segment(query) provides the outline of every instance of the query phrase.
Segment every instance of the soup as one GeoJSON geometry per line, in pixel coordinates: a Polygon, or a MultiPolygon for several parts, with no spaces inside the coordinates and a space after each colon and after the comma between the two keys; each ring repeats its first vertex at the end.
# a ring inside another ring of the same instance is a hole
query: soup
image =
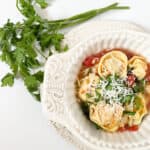
{"type": "Polygon", "coordinates": [[[150,65],[145,58],[137,54],[127,50],[114,49],[112,50],[103,50],[96,54],[87,57],[83,62],[76,81],[76,92],[78,103],[80,104],[83,111],[90,121],[94,123],[98,127],[108,132],[123,131],[127,130],[132,131],[137,131],[144,117],[147,115],[150,108],[150,65]]]}

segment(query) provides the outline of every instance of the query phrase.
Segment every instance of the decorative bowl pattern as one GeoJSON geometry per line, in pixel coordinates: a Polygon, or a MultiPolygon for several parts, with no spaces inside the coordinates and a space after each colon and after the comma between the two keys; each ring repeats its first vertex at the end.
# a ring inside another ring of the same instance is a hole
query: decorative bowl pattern
{"type": "Polygon", "coordinates": [[[108,150],[118,150],[122,149],[123,150],[128,149],[137,150],[137,148],[140,150],[148,150],[150,147],[150,140],[149,136],[150,128],[149,129],[150,118],[149,116],[145,119],[139,131],[134,133],[124,132],[126,133],[115,133],[111,134],[103,131],[97,131],[86,118],[83,114],[79,106],[76,101],[76,98],[74,92],[74,82],[77,74],[80,68],[82,62],[85,57],[93,53],[95,53],[103,49],[114,48],[122,48],[127,49],[138,52],[150,60],[150,51],[148,51],[150,44],[150,39],[149,35],[142,33],[134,31],[124,30],[126,29],[118,30],[112,29],[114,30],[105,30],[93,35],[87,39],[70,49],[67,53],[55,55],[49,58],[45,68],[45,73],[43,93],[42,99],[43,109],[49,120],[53,121],[66,127],[74,137],[80,141],[80,143],[89,149],[97,150],[101,148],[108,150]]]}

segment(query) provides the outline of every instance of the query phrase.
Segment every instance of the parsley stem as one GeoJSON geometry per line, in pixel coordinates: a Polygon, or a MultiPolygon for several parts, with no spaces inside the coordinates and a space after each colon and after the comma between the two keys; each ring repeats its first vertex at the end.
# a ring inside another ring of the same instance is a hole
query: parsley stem
{"type": "Polygon", "coordinates": [[[115,3],[113,4],[112,4],[103,8],[96,9],[85,12],[74,16],[70,17],[66,19],[55,20],[49,21],[49,25],[50,24],[60,23],[60,28],[70,27],[71,26],[81,23],[94,17],[98,15],[111,10],[124,9],[129,9],[129,7],[127,6],[119,6],[118,7],[119,3],[115,3]]]}
{"type": "Polygon", "coordinates": [[[21,12],[21,10],[19,6],[19,0],[16,0],[16,5],[17,9],[21,12]]]}
{"type": "Polygon", "coordinates": [[[46,60],[47,60],[47,57],[38,49],[36,49],[39,54],[46,60]]]}

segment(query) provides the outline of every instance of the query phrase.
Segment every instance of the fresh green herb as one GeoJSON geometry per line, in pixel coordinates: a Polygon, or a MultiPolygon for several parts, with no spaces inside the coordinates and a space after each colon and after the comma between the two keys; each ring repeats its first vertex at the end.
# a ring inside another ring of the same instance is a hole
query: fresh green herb
{"type": "Polygon", "coordinates": [[[107,76],[106,81],[107,79],[108,83],[106,87],[107,90],[112,90],[113,86],[112,85],[112,81],[115,80],[117,81],[119,78],[120,77],[116,74],[112,76],[112,75],[107,76]]]}
{"type": "Polygon", "coordinates": [[[125,83],[124,79],[122,79],[114,75],[111,75],[106,78],[100,81],[100,84],[99,82],[98,86],[101,90],[101,98],[107,102],[107,103],[116,102],[124,103],[129,102],[131,101],[134,95],[134,93],[133,89],[128,87],[125,83]]]}
{"type": "Polygon", "coordinates": [[[135,85],[133,88],[135,93],[141,92],[140,91],[140,89],[138,85],[135,85]]]}
{"type": "Polygon", "coordinates": [[[96,89],[95,92],[96,92],[96,96],[94,100],[96,101],[94,102],[99,102],[101,99],[101,95],[98,89],[96,89]]]}
{"type": "Polygon", "coordinates": [[[38,4],[42,7],[40,8],[46,8],[48,5],[48,3],[44,0],[35,0],[37,4],[38,4]]]}
{"type": "Polygon", "coordinates": [[[128,103],[129,104],[134,97],[134,93],[133,95],[128,95],[124,97],[121,99],[121,103],[128,103]]]}
{"type": "Polygon", "coordinates": [[[113,78],[116,79],[114,75],[114,77],[111,75],[109,75],[109,77],[108,75],[106,79],[108,83],[106,87],[106,90],[112,90],[112,82],[113,78]]]}
{"type": "Polygon", "coordinates": [[[81,108],[84,114],[89,118],[89,104],[86,102],[82,102],[81,104],[81,108]]]}
{"type": "Polygon", "coordinates": [[[135,115],[135,112],[128,111],[124,111],[123,114],[131,115],[131,116],[135,115]]]}
{"type": "Polygon", "coordinates": [[[1,81],[2,81],[2,85],[0,86],[12,86],[14,83],[14,75],[10,73],[9,73],[3,77],[1,81]]]}
{"type": "Polygon", "coordinates": [[[86,96],[87,98],[91,98],[92,96],[90,93],[86,93],[86,96]]]}
{"type": "Polygon", "coordinates": [[[40,84],[43,80],[43,72],[42,71],[38,71],[38,72],[32,75],[26,76],[24,80],[24,82],[26,86],[29,91],[30,92],[38,99],[40,96],[40,92],[39,94],[40,88],[39,90],[40,84]]]}
{"type": "Polygon", "coordinates": [[[92,122],[93,124],[96,128],[97,130],[98,128],[98,130],[102,128],[97,124],[98,123],[92,122]]]}
{"type": "Polygon", "coordinates": [[[134,109],[137,110],[141,108],[142,106],[140,97],[136,96],[134,100],[134,109]]]}
{"type": "Polygon", "coordinates": [[[101,80],[102,81],[106,79],[103,77],[99,77],[100,81],[99,79],[99,84],[101,80]]]}
{"type": "Polygon", "coordinates": [[[107,76],[106,80],[107,80],[109,84],[112,82],[112,75],[108,75],[110,76],[107,76]]]}
{"type": "Polygon", "coordinates": [[[112,85],[110,84],[109,83],[106,87],[107,90],[112,90],[112,85]]]}
{"type": "Polygon", "coordinates": [[[115,74],[114,76],[115,80],[119,79],[119,75],[115,74]]]}
{"type": "Polygon", "coordinates": [[[126,9],[130,8],[125,6],[118,6],[118,2],[103,8],[92,10],[64,19],[58,20],[50,20],[42,19],[36,12],[33,5],[38,4],[42,8],[46,8],[48,4],[43,0],[17,0],[16,5],[21,14],[26,18],[21,22],[14,23],[8,20],[8,21],[4,26],[0,28],[0,44],[1,54],[0,59],[4,62],[9,65],[11,70],[12,70],[12,74],[7,74],[2,80],[2,86],[8,86],[6,85],[12,86],[14,82],[14,78],[20,77],[24,82],[28,89],[31,94],[35,96],[40,101],[40,85],[43,80],[43,72],[41,68],[43,67],[45,62],[49,56],[53,54],[52,49],[54,48],[56,52],[63,52],[67,50],[67,46],[62,47],[61,43],[64,38],[63,34],[59,32],[59,30],[68,27],[81,23],[94,17],[98,15],[106,12],[111,10],[126,9]],[[38,69],[40,72],[35,73],[38,69]],[[38,59],[41,58],[43,59],[38,59]]]}
{"type": "Polygon", "coordinates": [[[136,83],[134,87],[133,88],[135,93],[144,92],[145,83],[146,83],[145,79],[141,80],[136,81],[136,83]]]}
{"type": "Polygon", "coordinates": [[[100,99],[101,98],[97,97],[94,99],[97,104],[100,100],[100,99]]]}

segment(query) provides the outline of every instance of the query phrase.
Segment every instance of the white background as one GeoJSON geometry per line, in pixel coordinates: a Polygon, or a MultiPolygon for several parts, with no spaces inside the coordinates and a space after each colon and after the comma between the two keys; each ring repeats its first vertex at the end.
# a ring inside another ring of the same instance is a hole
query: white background
{"type": "MultiPolygon", "coordinates": [[[[53,128],[48,126],[47,122],[42,113],[42,109],[40,103],[36,102],[33,97],[30,96],[27,91],[23,84],[20,80],[16,80],[13,88],[4,87],[6,88],[0,88],[0,150],[61,150],[59,149],[68,150],[75,150],[76,148],[61,138],[53,128]]],[[[53,0],[50,7],[49,7],[41,13],[45,17],[53,19],[57,19],[70,16],[75,14],[81,12],[94,8],[98,8],[116,1],[112,0],[53,0]]],[[[107,13],[95,18],[96,19],[108,19],[129,21],[143,26],[146,30],[150,30],[150,0],[120,0],[119,2],[126,5],[131,6],[131,9],[126,11],[115,11],[107,13]]],[[[15,0],[0,0],[0,25],[4,24],[9,17],[13,21],[18,21],[22,19],[22,17],[17,10],[15,6],[15,0]]],[[[0,63],[0,77],[2,77],[9,69],[4,63],[0,63]]]]}

